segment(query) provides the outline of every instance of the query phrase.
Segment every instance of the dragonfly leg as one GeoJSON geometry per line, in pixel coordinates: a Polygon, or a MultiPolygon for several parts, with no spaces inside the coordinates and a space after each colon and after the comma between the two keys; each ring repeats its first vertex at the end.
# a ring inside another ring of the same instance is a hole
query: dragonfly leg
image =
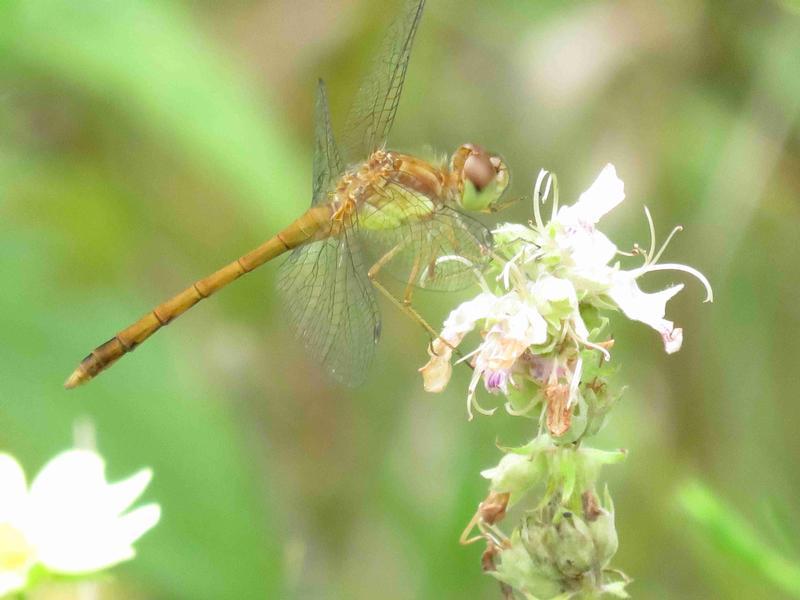
{"type": "MultiPolygon", "coordinates": [[[[402,301],[398,300],[390,291],[377,280],[378,272],[403,248],[405,244],[401,242],[382,257],[369,269],[368,276],[373,286],[382,294],[394,305],[413,320],[420,324],[431,337],[431,345],[435,339],[440,338],[439,334],[411,305],[411,298],[412,292],[408,291],[412,288],[411,282],[414,282],[415,274],[411,277],[402,301]]],[[[443,339],[442,341],[447,345],[459,356],[461,356],[460,351],[443,339]]],[[[418,270],[418,266],[419,258],[411,272],[418,270]]]]}
{"type": "Polygon", "coordinates": [[[411,306],[414,287],[414,283],[419,273],[420,265],[420,256],[417,255],[411,269],[403,297],[403,304],[407,306],[411,306]]]}
{"type": "Polygon", "coordinates": [[[439,333],[433,329],[433,327],[412,307],[399,300],[386,288],[375,279],[371,278],[372,285],[398,308],[404,313],[422,326],[426,331],[434,339],[439,337],[439,333]]]}
{"type": "Polygon", "coordinates": [[[501,211],[511,206],[515,205],[521,201],[521,198],[511,198],[499,203],[494,205],[490,208],[490,212],[493,213],[501,211]]]}
{"type": "Polygon", "coordinates": [[[422,326],[433,339],[439,337],[438,333],[410,304],[410,298],[408,303],[404,300],[400,301],[385,287],[377,280],[378,272],[406,245],[401,242],[391,249],[374,264],[368,271],[368,276],[373,286],[398,308],[404,313],[422,326]]]}

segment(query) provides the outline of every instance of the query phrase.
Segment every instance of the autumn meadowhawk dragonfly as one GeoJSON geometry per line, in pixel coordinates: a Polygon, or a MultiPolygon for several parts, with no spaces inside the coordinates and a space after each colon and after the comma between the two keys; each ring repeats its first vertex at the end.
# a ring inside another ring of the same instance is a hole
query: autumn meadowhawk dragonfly
{"type": "Polygon", "coordinates": [[[495,210],[510,178],[502,159],[468,143],[459,147],[448,161],[428,161],[384,147],[397,110],[413,42],[423,11],[425,0],[409,0],[396,20],[357,95],[345,126],[341,149],[333,135],[324,83],[319,81],[315,106],[315,144],[312,205],[305,213],[265,243],[169,299],[92,351],[68,378],[64,387],[72,388],[94,377],[191,307],[242,276],[278,256],[291,252],[279,270],[278,285],[292,323],[310,353],[340,382],[355,385],[363,380],[380,334],[380,317],[374,291],[384,293],[394,304],[425,325],[410,303],[414,287],[452,291],[470,283],[474,267],[484,264],[491,237],[486,227],[464,213],[469,211],[488,212],[495,210]],[[377,279],[383,272],[405,283],[405,292],[399,300],[377,279]]]}

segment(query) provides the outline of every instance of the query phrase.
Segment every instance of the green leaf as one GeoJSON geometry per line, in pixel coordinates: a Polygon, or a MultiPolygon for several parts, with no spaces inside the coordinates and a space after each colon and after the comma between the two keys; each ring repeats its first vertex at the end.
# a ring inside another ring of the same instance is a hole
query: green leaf
{"type": "Polygon", "coordinates": [[[771,583],[796,597],[800,597],[800,564],[788,560],[763,542],[742,516],[729,507],[702,483],[695,481],[687,483],[678,491],[677,498],[682,509],[696,524],[700,533],[721,553],[747,566],[771,583]]]}
{"type": "Polygon", "coordinates": [[[284,223],[296,217],[299,206],[305,207],[310,191],[298,177],[307,165],[266,101],[258,99],[222,53],[200,34],[180,4],[130,0],[125,2],[105,0],[42,0],[34,2],[8,0],[0,10],[0,59],[68,83],[111,104],[110,117],[115,111],[146,126],[200,170],[213,172],[250,203],[254,215],[270,216],[284,223]],[[269,211],[264,211],[265,199],[269,200],[269,211]]]}

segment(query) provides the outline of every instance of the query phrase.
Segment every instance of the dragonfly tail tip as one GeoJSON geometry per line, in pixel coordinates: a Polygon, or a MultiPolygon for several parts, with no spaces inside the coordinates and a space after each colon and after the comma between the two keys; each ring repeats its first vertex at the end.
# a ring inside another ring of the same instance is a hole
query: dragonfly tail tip
{"type": "Polygon", "coordinates": [[[79,366],[66,380],[64,383],[64,389],[72,389],[86,382],[89,378],[83,369],[79,366]]]}

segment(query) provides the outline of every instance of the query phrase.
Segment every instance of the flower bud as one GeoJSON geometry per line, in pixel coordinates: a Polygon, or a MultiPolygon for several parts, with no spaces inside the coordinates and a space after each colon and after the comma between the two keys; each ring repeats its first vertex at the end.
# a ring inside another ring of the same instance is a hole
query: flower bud
{"type": "Polygon", "coordinates": [[[554,562],[559,571],[566,577],[575,579],[593,568],[595,562],[595,549],[591,532],[585,522],[572,512],[563,512],[558,522],[553,528],[556,533],[552,542],[552,553],[554,562]]]}
{"type": "Polygon", "coordinates": [[[595,568],[601,570],[607,566],[615,554],[618,548],[618,537],[616,532],[613,505],[606,489],[605,497],[607,508],[602,507],[597,504],[597,499],[591,491],[585,492],[582,497],[584,513],[595,547],[595,568]]]}
{"type": "Polygon", "coordinates": [[[542,479],[544,465],[538,454],[528,455],[509,453],[502,458],[496,467],[482,471],[481,475],[485,478],[491,480],[490,489],[495,492],[508,493],[515,495],[522,494],[538,483],[542,479]]]}
{"type": "Polygon", "coordinates": [[[556,598],[563,590],[559,578],[541,570],[532,558],[525,546],[521,541],[519,530],[512,535],[508,547],[504,547],[495,562],[496,570],[489,572],[493,577],[517,590],[523,590],[532,597],[546,599],[556,598]]]}

